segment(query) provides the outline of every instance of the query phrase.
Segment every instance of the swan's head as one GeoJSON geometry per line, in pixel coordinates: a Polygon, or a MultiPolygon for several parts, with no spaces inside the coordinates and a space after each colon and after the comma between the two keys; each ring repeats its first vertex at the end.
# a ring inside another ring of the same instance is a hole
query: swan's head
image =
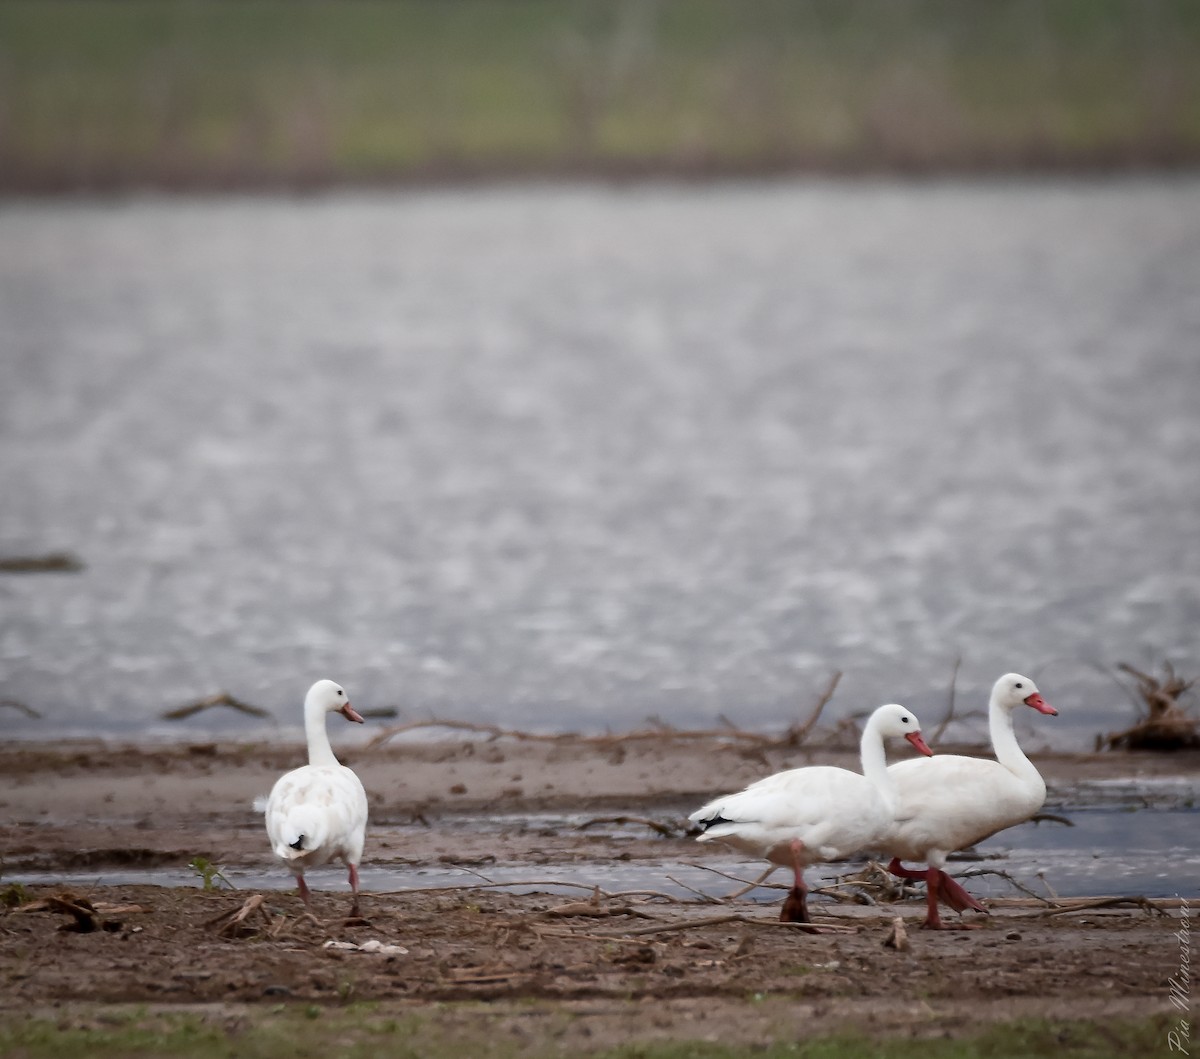
{"type": "Polygon", "coordinates": [[[887,704],[878,708],[872,716],[870,722],[884,739],[898,737],[903,738],[924,756],[933,756],[933,752],[923,740],[919,721],[913,712],[898,704],[887,704]]]}
{"type": "Polygon", "coordinates": [[[305,709],[331,713],[339,713],[352,722],[363,723],[363,718],[353,709],[343,688],[332,680],[325,679],[316,682],[308,691],[305,701],[305,709]]]}
{"type": "Polygon", "coordinates": [[[1009,710],[1014,710],[1018,706],[1023,704],[1032,708],[1043,714],[1056,716],[1058,711],[1043,699],[1034,682],[1027,677],[1015,673],[1008,673],[1001,677],[993,687],[993,699],[1009,710]]]}

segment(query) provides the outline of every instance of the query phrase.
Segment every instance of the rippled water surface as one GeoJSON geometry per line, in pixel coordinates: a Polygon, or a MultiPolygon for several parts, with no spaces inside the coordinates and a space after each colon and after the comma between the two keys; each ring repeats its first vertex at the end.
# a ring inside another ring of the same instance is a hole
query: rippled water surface
{"type": "Polygon", "coordinates": [[[709,724],[720,711],[749,727],[789,723],[837,668],[846,671],[832,717],[897,699],[937,720],[954,658],[961,654],[960,702],[980,706],[994,677],[1011,668],[1031,673],[1063,716],[1026,719],[1026,738],[1082,743],[1127,719],[1131,707],[1099,666],[1170,658],[1191,674],[1200,669],[1200,181],[1082,184],[780,184],[614,189],[547,187],[331,197],[11,203],[0,208],[0,486],[0,555],[71,549],[87,564],[80,574],[0,575],[0,694],[41,710],[41,721],[0,709],[0,724],[13,733],[245,730],[240,717],[208,714],[175,728],[151,723],[162,710],[224,688],[290,722],[310,681],[334,675],[360,704],[552,729],[633,725],[652,712],[677,723],[709,724]]]}

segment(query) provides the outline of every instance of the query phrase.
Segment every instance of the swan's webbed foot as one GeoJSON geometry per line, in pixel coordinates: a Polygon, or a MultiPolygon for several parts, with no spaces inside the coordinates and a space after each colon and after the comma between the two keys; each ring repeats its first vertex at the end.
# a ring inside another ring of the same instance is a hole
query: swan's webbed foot
{"type": "Polygon", "coordinates": [[[939,871],[938,887],[939,897],[946,905],[958,912],[969,910],[990,914],[987,909],[957,882],[943,871],[939,871]]]}
{"type": "Polygon", "coordinates": [[[780,914],[780,922],[786,922],[811,924],[811,920],[807,906],[807,892],[798,887],[793,887],[789,892],[783,904],[780,914]]]}

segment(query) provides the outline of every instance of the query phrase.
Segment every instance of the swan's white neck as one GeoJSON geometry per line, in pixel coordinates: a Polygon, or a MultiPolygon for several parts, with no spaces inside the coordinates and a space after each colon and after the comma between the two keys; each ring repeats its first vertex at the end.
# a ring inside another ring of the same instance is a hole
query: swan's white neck
{"type": "Polygon", "coordinates": [[[319,705],[305,705],[305,726],[309,766],[324,766],[337,765],[338,761],[333,753],[326,729],[326,721],[327,711],[319,705]]]}
{"type": "Polygon", "coordinates": [[[1029,760],[1018,744],[1014,731],[1013,718],[1013,711],[1002,704],[994,693],[989,705],[989,732],[993,748],[997,761],[1022,782],[1031,787],[1044,787],[1044,782],[1036,768],[1029,760]]]}
{"type": "Polygon", "coordinates": [[[873,717],[864,730],[860,743],[861,762],[863,775],[878,791],[889,811],[894,811],[894,791],[892,781],[887,769],[886,752],[883,737],[878,730],[873,717]]]}

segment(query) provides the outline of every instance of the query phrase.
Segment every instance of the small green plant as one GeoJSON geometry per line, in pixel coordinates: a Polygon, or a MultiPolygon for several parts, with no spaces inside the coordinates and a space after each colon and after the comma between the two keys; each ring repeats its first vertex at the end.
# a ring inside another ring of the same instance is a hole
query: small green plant
{"type": "Polygon", "coordinates": [[[201,879],[204,890],[209,891],[219,889],[218,880],[231,890],[236,888],[224,875],[219,867],[202,856],[194,856],[187,866],[201,879]]]}
{"type": "Polygon", "coordinates": [[[23,884],[17,883],[11,883],[0,892],[0,905],[6,908],[15,908],[27,903],[31,898],[23,884]]]}

